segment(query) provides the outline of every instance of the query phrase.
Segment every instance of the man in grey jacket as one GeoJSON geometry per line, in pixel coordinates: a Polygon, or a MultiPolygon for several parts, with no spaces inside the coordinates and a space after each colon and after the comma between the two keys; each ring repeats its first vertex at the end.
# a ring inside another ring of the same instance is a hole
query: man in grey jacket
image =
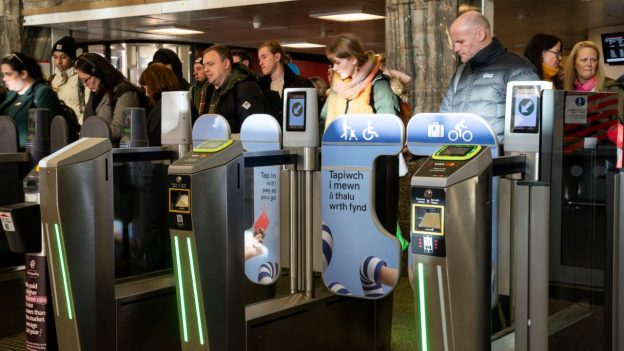
{"type": "Polygon", "coordinates": [[[476,11],[467,11],[459,16],[450,27],[450,34],[453,44],[453,49],[460,58],[462,63],[458,68],[450,83],[440,108],[440,112],[465,112],[474,113],[486,119],[496,134],[500,143],[503,143],[506,94],[507,83],[513,81],[540,80],[532,63],[520,56],[506,51],[497,38],[493,38],[489,22],[486,17],[476,11]]]}

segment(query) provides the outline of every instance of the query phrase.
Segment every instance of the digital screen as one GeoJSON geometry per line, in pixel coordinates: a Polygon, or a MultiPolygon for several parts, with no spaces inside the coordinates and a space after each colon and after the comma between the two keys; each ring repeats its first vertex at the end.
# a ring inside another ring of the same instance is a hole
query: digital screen
{"type": "Polygon", "coordinates": [[[620,32],[618,33],[606,33],[601,35],[602,39],[602,45],[604,58],[604,62],[608,64],[617,65],[624,65],[624,32],[620,32]]]}
{"type": "Polygon", "coordinates": [[[437,155],[444,156],[465,156],[471,153],[475,148],[474,146],[447,146],[437,155]]]}
{"type": "Polygon", "coordinates": [[[288,94],[287,99],[287,115],[286,117],[287,123],[286,127],[287,131],[305,131],[306,115],[306,92],[296,92],[288,94]]]}
{"type": "Polygon", "coordinates": [[[536,85],[532,85],[530,86],[514,86],[512,93],[513,98],[512,101],[511,126],[511,132],[518,133],[538,133],[538,129],[540,108],[540,87],[536,85]]]}
{"type": "Polygon", "coordinates": [[[426,206],[413,204],[413,209],[412,232],[436,235],[444,235],[444,210],[442,206],[426,206]]]}
{"type": "Polygon", "coordinates": [[[169,188],[170,194],[169,200],[170,202],[170,211],[173,212],[190,213],[190,190],[186,189],[173,189],[169,188]]]}

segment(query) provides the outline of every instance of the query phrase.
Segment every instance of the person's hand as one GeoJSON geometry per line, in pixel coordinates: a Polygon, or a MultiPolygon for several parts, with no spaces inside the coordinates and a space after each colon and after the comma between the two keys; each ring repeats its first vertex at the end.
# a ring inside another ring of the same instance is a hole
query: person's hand
{"type": "Polygon", "coordinates": [[[260,228],[256,228],[254,232],[254,237],[259,243],[263,243],[265,236],[266,235],[264,229],[260,228]]]}
{"type": "Polygon", "coordinates": [[[256,256],[262,255],[265,250],[265,246],[263,245],[264,235],[264,230],[260,229],[254,231],[253,236],[249,235],[245,237],[244,255],[244,259],[247,260],[256,256]]]}

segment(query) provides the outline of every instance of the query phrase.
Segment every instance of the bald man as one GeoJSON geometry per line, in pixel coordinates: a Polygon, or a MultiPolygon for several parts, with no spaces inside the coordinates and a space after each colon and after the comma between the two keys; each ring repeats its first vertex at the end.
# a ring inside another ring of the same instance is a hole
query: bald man
{"type": "Polygon", "coordinates": [[[452,78],[440,108],[440,112],[467,112],[476,114],[486,119],[502,144],[504,140],[504,119],[507,82],[515,81],[540,80],[533,64],[521,56],[507,52],[498,39],[492,36],[490,24],[486,17],[476,11],[469,11],[460,15],[452,24],[449,30],[454,52],[459,56],[462,63],[452,78]]]}

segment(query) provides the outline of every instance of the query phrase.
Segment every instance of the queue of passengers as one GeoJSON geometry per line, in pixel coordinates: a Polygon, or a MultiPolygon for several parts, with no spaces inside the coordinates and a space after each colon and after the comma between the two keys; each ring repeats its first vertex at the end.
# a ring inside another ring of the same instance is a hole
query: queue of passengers
{"type": "MultiPolygon", "coordinates": [[[[267,41],[257,49],[261,75],[252,70],[253,60],[248,52],[217,44],[206,49],[193,65],[195,82],[192,86],[183,78],[181,60],[170,49],[159,49],[140,79],[141,87],[134,86],[112,65],[100,55],[88,52],[76,58],[76,46],[72,38],[64,37],[53,46],[54,73],[48,82],[44,78],[41,69],[35,60],[19,52],[12,53],[1,60],[2,80],[9,91],[0,96],[0,114],[12,117],[18,125],[21,147],[25,145],[28,109],[35,107],[48,108],[54,116],[61,111],[61,101],[73,110],[79,123],[92,116],[98,116],[110,124],[114,144],[121,136],[122,111],[129,107],[143,107],[147,109],[150,145],[160,145],[161,94],[166,91],[189,90],[194,114],[217,113],[227,118],[233,133],[238,133],[243,120],[251,114],[266,113],[281,116],[283,89],[293,87],[316,87],[322,104],[320,123],[326,125],[342,114],[383,113],[400,115],[400,102],[389,76],[399,77],[403,84],[409,84],[409,77],[392,70],[384,71],[383,57],[365,50],[359,39],[351,34],[340,34],[327,45],[326,55],[331,63],[328,75],[329,89],[323,87],[325,79],[314,77],[316,83],[295,73],[289,56],[277,41],[267,41]]],[[[480,115],[490,124],[502,144],[503,134],[506,86],[510,81],[543,80],[552,81],[557,89],[588,91],[613,91],[620,95],[620,117],[624,108],[624,88],[616,81],[605,77],[604,64],[597,46],[589,41],[579,42],[573,47],[565,68],[561,67],[563,42],[557,36],[546,34],[536,34],[527,45],[524,57],[508,52],[492,33],[488,19],[477,11],[466,11],[452,23],[449,32],[453,47],[461,62],[450,81],[439,112],[471,112],[480,115]]]]}

